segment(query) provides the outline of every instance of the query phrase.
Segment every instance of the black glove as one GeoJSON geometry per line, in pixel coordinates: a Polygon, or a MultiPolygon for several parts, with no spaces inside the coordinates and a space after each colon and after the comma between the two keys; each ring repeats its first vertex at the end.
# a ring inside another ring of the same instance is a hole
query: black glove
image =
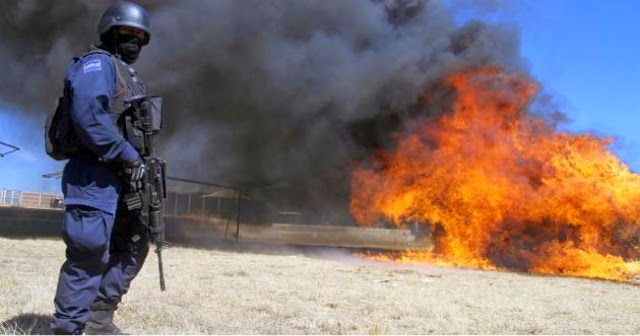
{"type": "Polygon", "coordinates": [[[130,183],[131,182],[137,182],[141,181],[144,177],[146,171],[146,167],[143,162],[142,160],[137,160],[139,161],[136,161],[131,165],[125,167],[125,174],[128,178],[130,183]]]}

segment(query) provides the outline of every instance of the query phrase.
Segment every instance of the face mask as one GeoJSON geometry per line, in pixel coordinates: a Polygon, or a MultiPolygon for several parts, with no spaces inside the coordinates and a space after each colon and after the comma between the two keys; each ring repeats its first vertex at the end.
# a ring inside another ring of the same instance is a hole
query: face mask
{"type": "Polygon", "coordinates": [[[140,39],[134,36],[126,35],[120,35],[116,47],[118,52],[122,60],[128,64],[132,64],[136,61],[139,56],[141,49],[141,43],[140,39]]]}

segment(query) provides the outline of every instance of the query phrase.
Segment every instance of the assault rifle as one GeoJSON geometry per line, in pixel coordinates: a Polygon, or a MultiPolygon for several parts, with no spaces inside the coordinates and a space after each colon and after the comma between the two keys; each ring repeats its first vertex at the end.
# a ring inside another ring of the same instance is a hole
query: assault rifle
{"type": "Polygon", "coordinates": [[[165,240],[165,226],[163,214],[163,201],[166,197],[166,162],[156,156],[154,148],[154,138],[156,134],[162,127],[162,102],[160,97],[150,97],[146,95],[138,95],[124,101],[131,106],[133,115],[125,116],[123,124],[125,137],[135,148],[139,150],[146,169],[144,177],[141,181],[130,183],[128,192],[126,192],[124,198],[128,210],[135,210],[140,209],[148,214],[148,227],[152,241],[156,247],[155,251],[157,255],[160,285],[162,291],[166,290],[163,270],[162,251],[168,248],[168,244],[165,240]]]}

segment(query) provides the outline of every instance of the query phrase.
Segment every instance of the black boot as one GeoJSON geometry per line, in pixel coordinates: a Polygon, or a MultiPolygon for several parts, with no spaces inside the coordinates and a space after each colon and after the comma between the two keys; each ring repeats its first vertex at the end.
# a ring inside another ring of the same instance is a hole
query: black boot
{"type": "Polygon", "coordinates": [[[98,303],[94,303],[92,306],[92,314],[90,318],[86,323],[83,331],[85,335],[123,335],[124,333],[114,324],[113,319],[116,308],[117,307],[98,303]]]}

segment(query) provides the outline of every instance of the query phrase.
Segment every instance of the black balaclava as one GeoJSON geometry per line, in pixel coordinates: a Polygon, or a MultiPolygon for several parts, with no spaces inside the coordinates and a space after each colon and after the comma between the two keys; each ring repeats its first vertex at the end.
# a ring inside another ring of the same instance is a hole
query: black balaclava
{"type": "Polygon", "coordinates": [[[138,58],[142,47],[142,41],[137,37],[130,35],[126,35],[118,34],[117,36],[116,49],[122,60],[128,64],[133,64],[138,58]]]}
{"type": "Polygon", "coordinates": [[[142,40],[135,36],[131,35],[118,33],[117,31],[111,31],[100,37],[102,42],[100,47],[119,57],[126,63],[131,65],[138,59],[142,46],[142,40]]]}

